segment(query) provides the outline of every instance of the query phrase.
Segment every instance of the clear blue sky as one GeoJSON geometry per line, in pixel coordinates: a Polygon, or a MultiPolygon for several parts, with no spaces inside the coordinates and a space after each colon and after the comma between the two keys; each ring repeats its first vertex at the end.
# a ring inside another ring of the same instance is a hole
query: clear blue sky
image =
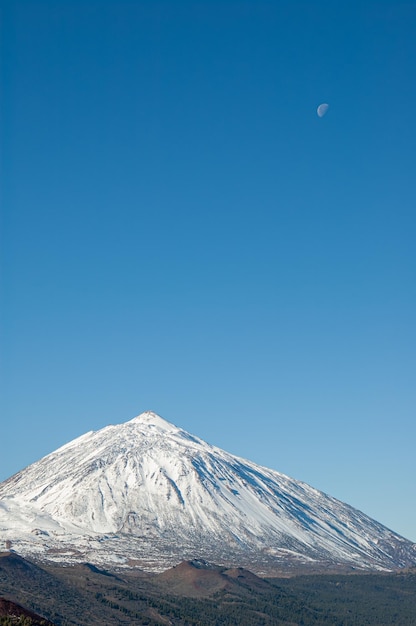
{"type": "Polygon", "coordinates": [[[362,0],[358,2],[239,1],[5,0],[1,8],[1,309],[2,435],[0,479],[4,479],[82,433],[127,420],[148,408],[213,444],[304,481],[360,509],[416,542],[416,337],[416,2],[362,0]],[[315,108],[326,101],[331,108],[319,119],[315,108]]]}

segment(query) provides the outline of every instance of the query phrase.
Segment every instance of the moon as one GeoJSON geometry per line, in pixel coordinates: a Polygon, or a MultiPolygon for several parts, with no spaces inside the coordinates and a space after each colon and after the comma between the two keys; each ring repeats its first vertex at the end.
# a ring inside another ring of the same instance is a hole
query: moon
{"type": "Polygon", "coordinates": [[[328,110],[329,106],[329,104],[327,103],[321,103],[317,108],[317,114],[320,118],[324,116],[328,110]]]}

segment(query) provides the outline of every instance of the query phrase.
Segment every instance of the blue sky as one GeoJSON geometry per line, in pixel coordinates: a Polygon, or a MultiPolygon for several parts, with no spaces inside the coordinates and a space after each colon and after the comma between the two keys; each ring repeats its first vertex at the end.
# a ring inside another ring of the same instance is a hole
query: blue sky
{"type": "Polygon", "coordinates": [[[1,480],[86,431],[127,420],[149,409],[213,444],[304,481],[360,509],[416,542],[415,453],[416,188],[415,184],[416,108],[416,6],[414,2],[180,1],[4,1],[1,10],[1,344],[3,439],[0,472],[1,480]],[[325,117],[319,118],[315,108],[324,101],[331,105],[325,117]]]}

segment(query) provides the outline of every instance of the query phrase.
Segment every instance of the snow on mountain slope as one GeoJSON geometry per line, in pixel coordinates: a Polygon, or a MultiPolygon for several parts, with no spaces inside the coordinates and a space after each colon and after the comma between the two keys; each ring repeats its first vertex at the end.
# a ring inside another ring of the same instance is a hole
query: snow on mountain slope
{"type": "Polygon", "coordinates": [[[108,426],[97,432],[90,432],[67,444],[0,484],[0,540],[9,540],[19,553],[57,561],[87,560],[98,563],[139,564],[150,569],[163,569],[181,560],[198,557],[221,563],[248,564],[257,571],[286,563],[305,563],[350,565],[355,567],[391,569],[416,563],[416,546],[353,508],[303,483],[225,452],[180,429],[148,411],[124,424],[108,426]]]}

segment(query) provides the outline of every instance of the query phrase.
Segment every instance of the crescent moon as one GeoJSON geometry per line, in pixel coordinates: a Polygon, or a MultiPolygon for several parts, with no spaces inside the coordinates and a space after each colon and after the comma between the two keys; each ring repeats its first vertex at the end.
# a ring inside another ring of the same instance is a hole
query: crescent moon
{"type": "Polygon", "coordinates": [[[329,105],[328,103],[321,103],[317,108],[317,114],[319,117],[323,117],[326,113],[328,111],[329,105]]]}

